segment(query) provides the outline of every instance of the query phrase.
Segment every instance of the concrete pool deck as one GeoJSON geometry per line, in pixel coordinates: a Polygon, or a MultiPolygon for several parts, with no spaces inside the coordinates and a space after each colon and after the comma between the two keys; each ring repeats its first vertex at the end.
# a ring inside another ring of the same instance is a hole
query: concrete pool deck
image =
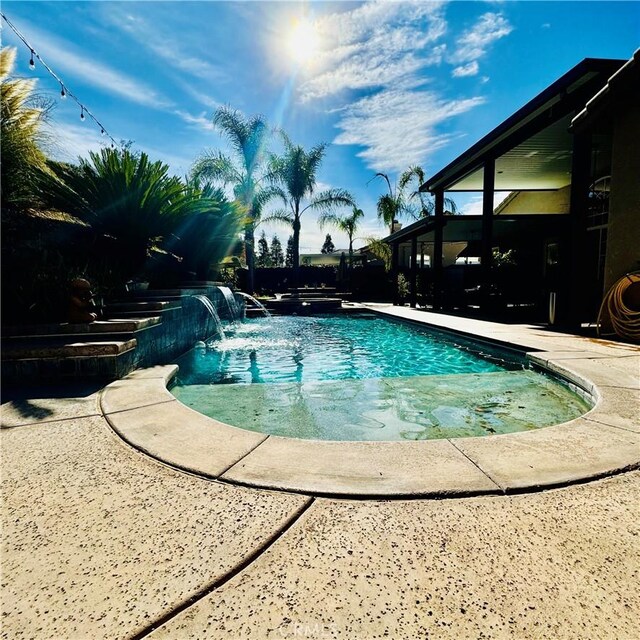
{"type": "Polygon", "coordinates": [[[532,490],[602,477],[637,467],[640,463],[640,349],[626,345],[548,332],[537,328],[489,323],[388,306],[375,309],[387,316],[449,329],[486,340],[499,340],[503,345],[528,351],[527,357],[538,366],[566,379],[595,403],[593,409],[583,416],[566,423],[532,431],[484,437],[394,442],[342,442],[298,439],[267,435],[230,426],[199,414],[180,403],[165,388],[178,369],[172,365],[138,371],[106,387],[101,396],[101,411],[117,433],[132,446],[163,462],[186,471],[238,485],[328,497],[388,498],[469,496],[532,490]]]}
{"type": "MultiPolygon", "coordinates": [[[[635,347],[543,332],[535,327],[495,326],[495,332],[530,349],[542,349],[538,356],[597,387],[601,401],[579,426],[584,441],[605,432],[614,444],[598,441],[609,452],[591,451],[601,476],[607,463],[616,475],[591,482],[519,495],[502,492],[519,489],[506,484],[492,495],[436,500],[340,499],[238,486],[213,478],[225,475],[228,460],[254,446],[261,434],[227,432],[221,442],[196,447],[199,457],[189,457],[196,436],[173,427],[168,441],[181,466],[207,464],[209,478],[180,470],[127,445],[110,427],[102,409],[115,426],[115,416],[137,416],[139,435],[158,433],[176,403],[163,388],[168,371],[159,369],[133,374],[147,401],[141,403],[131,385],[115,383],[108,393],[88,393],[67,398],[35,397],[2,405],[2,449],[3,521],[2,566],[3,638],[359,638],[519,638],[638,637],[640,542],[637,507],[640,502],[640,471],[622,472],[638,454],[638,351],[635,347]]],[[[540,474],[539,449],[528,443],[518,455],[527,453],[540,474]]],[[[574,452],[562,450],[560,459],[574,466],[580,461],[574,452]]],[[[462,319],[424,314],[431,321],[458,323],[462,319]]],[[[192,412],[186,425],[194,425],[210,420],[192,412]]],[[[506,446],[496,457],[514,458],[517,452],[506,446]]],[[[554,447],[567,447],[567,425],[554,447]]],[[[390,313],[424,315],[407,309],[390,309],[390,313]]],[[[467,320],[466,331],[477,331],[480,325],[467,320]]],[[[481,461],[482,451],[464,450],[481,461]]],[[[491,469],[501,479],[501,465],[491,469]]]]}

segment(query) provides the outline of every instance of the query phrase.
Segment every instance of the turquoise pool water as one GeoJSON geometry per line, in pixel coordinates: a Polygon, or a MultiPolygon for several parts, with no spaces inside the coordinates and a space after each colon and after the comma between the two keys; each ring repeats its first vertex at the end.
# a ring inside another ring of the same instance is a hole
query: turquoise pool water
{"type": "Polygon", "coordinates": [[[553,379],[527,368],[517,356],[414,326],[371,315],[342,315],[314,317],[275,317],[249,321],[227,329],[228,339],[211,342],[208,349],[195,349],[179,359],[180,373],[172,392],[183,403],[222,422],[260,432],[291,437],[337,440],[390,440],[443,438],[493,434],[533,429],[570,420],[590,409],[586,402],[567,387],[553,379]]]}

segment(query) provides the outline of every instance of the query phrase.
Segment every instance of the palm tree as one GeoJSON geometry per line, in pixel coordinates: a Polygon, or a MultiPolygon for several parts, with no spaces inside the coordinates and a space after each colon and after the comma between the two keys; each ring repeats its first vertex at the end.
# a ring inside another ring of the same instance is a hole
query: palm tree
{"type": "Polygon", "coordinates": [[[254,289],[254,233],[263,206],[274,194],[271,190],[261,187],[266,176],[261,173],[264,166],[266,144],[270,134],[265,119],[258,115],[247,118],[238,111],[225,106],[218,109],[213,115],[213,124],[230,143],[236,157],[231,158],[219,152],[204,153],[195,163],[192,169],[192,177],[232,186],[237,203],[241,206],[245,214],[244,235],[246,261],[248,269],[247,287],[251,293],[254,289]]]}
{"type": "MultiPolygon", "coordinates": [[[[373,179],[380,177],[387,183],[388,193],[383,194],[378,198],[377,207],[378,218],[393,232],[393,222],[402,217],[408,217],[414,220],[430,216],[434,213],[434,203],[432,198],[419,190],[420,185],[424,183],[424,170],[419,166],[412,166],[401,174],[397,186],[393,189],[388,175],[384,173],[376,173],[373,179]],[[417,181],[417,186],[414,190],[407,192],[413,180],[417,181]]],[[[458,211],[455,202],[449,198],[445,198],[445,205],[450,213],[454,214],[458,211]]]]}
{"type": "Polygon", "coordinates": [[[352,213],[348,215],[339,216],[335,214],[327,213],[321,215],[319,219],[319,224],[321,228],[328,224],[333,226],[347,235],[349,239],[349,264],[351,268],[353,264],[353,241],[359,225],[359,221],[364,217],[364,212],[354,205],[352,208],[352,213]]]}
{"type": "Polygon", "coordinates": [[[291,226],[293,231],[293,257],[294,279],[298,283],[299,267],[299,249],[301,222],[302,215],[308,210],[317,210],[322,214],[332,212],[337,206],[354,206],[354,199],[348,191],[334,188],[315,194],[317,172],[325,155],[327,143],[320,143],[307,152],[301,145],[295,145],[283,134],[285,150],[283,156],[271,156],[271,168],[274,180],[277,184],[278,194],[285,205],[285,209],[273,212],[264,220],[283,222],[291,226]]]}
{"type": "MultiPolygon", "coordinates": [[[[408,198],[410,204],[414,204],[418,207],[417,212],[415,207],[410,208],[411,215],[416,219],[428,217],[434,214],[435,210],[435,203],[433,198],[430,194],[420,191],[420,187],[425,181],[425,177],[424,170],[418,164],[410,167],[401,174],[398,185],[399,190],[406,198],[405,191],[415,179],[416,184],[414,190],[409,193],[408,198]],[[417,200],[418,204],[415,204],[417,200]]],[[[458,213],[457,206],[454,200],[444,197],[444,205],[447,213],[454,215],[458,213]]]]}
{"type": "Polygon", "coordinates": [[[127,149],[104,148],[98,153],[91,152],[88,159],[81,159],[78,166],[59,163],[49,163],[53,177],[42,176],[42,186],[47,195],[49,206],[72,215],[90,225],[98,242],[105,246],[114,245],[110,252],[119,254],[110,256],[114,269],[121,277],[130,277],[141,269],[153,247],[173,234],[185,217],[209,209],[212,203],[200,197],[178,178],[169,175],[169,166],[159,161],[151,162],[145,153],[134,153],[127,149]]]}
{"type": "Polygon", "coordinates": [[[32,95],[36,80],[9,79],[13,70],[16,53],[15,48],[3,48],[0,52],[1,114],[1,175],[0,188],[2,209],[23,210],[38,205],[36,180],[39,173],[47,171],[46,158],[41,148],[46,140],[41,127],[45,119],[48,108],[38,104],[32,95]]]}

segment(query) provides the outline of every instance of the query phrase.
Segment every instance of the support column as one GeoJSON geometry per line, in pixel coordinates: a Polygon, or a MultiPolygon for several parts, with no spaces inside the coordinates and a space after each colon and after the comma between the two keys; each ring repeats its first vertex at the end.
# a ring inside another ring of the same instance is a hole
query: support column
{"type": "Polygon", "coordinates": [[[586,220],[591,169],[591,135],[584,133],[578,133],[573,136],[570,200],[570,227],[566,266],[562,271],[558,303],[559,322],[573,328],[579,328],[583,318],[585,307],[585,287],[593,286],[593,279],[586,275],[585,255],[586,251],[586,220]]]}
{"type": "Polygon", "coordinates": [[[439,190],[434,192],[435,198],[435,220],[433,260],[432,268],[433,282],[433,306],[434,310],[441,310],[443,306],[443,239],[444,217],[444,190],[439,190]]]}
{"type": "Polygon", "coordinates": [[[417,257],[417,236],[413,236],[411,240],[411,285],[410,304],[411,308],[416,308],[417,302],[417,274],[418,270],[417,257]]]}
{"type": "Polygon", "coordinates": [[[399,256],[399,243],[396,242],[391,245],[392,252],[391,261],[391,274],[393,294],[392,296],[393,304],[395,305],[399,304],[398,287],[398,278],[399,270],[398,266],[399,256]]]}
{"type": "Polygon", "coordinates": [[[483,195],[482,218],[482,238],[481,261],[483,294],[482,297],[482,306],[486,308],[489,301],[489,287],[491,282],[492,250],[493,210],[495,179],[495,160],[492,158],[485,161],[483,171],[483,195]]]}

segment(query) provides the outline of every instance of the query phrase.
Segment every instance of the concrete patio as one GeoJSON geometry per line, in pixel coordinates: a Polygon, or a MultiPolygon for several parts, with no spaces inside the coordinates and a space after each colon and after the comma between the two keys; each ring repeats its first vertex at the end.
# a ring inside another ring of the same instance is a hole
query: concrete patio
{"type": "Polygon", "coordinates": [[[449,481],[478,480],[468,491],[428,490],[351,491],[320,490],[312,483],[330,475],[330,456],[318,457],[311,471],[305,457],[273,453],[252,463],[261,481],[238,477],[243,459],[266,440],[263,436],[227,427],[222,439],[200,445],[200,433],[214,422],[194,413],[175,430],[163,428],[179,403],[164,390],[167,368],[140,372],[106,390],[41,394],[5,403],[2,412],[3,525],[2,584],[3,638],[418,638],[636,638],[640,601],[640,526],[637,518],[640,501],[640,357],[636,347],[549,332],[536,327],[493,324],[387,306],[380,311],[538,351],[539,363],[562,372],[599,402],[577,425],[546,428],[528,437],[561,428],[564,435],[543,446],[527,443],[513,447],[508,435],[457,443],[466,460],[467,476],[455,469],[431,476],[449,481]],[[275,491],[265,488],[264,474],[280,459],[289,465],[275,491]],[[589,456],[561,441],[577,433],[589,456]],[[554,454],[551,476],[543,454],[551,450],[554,454]],[[570,469],[565,478],[554,475],[563,465],[570,469]],[[512,482],[516,468],[525,485],[512,482]],[[295,484],[306,469],[307,485],[295,484]],[[155,450],[134,439],[148,438],[155,450]]]}

